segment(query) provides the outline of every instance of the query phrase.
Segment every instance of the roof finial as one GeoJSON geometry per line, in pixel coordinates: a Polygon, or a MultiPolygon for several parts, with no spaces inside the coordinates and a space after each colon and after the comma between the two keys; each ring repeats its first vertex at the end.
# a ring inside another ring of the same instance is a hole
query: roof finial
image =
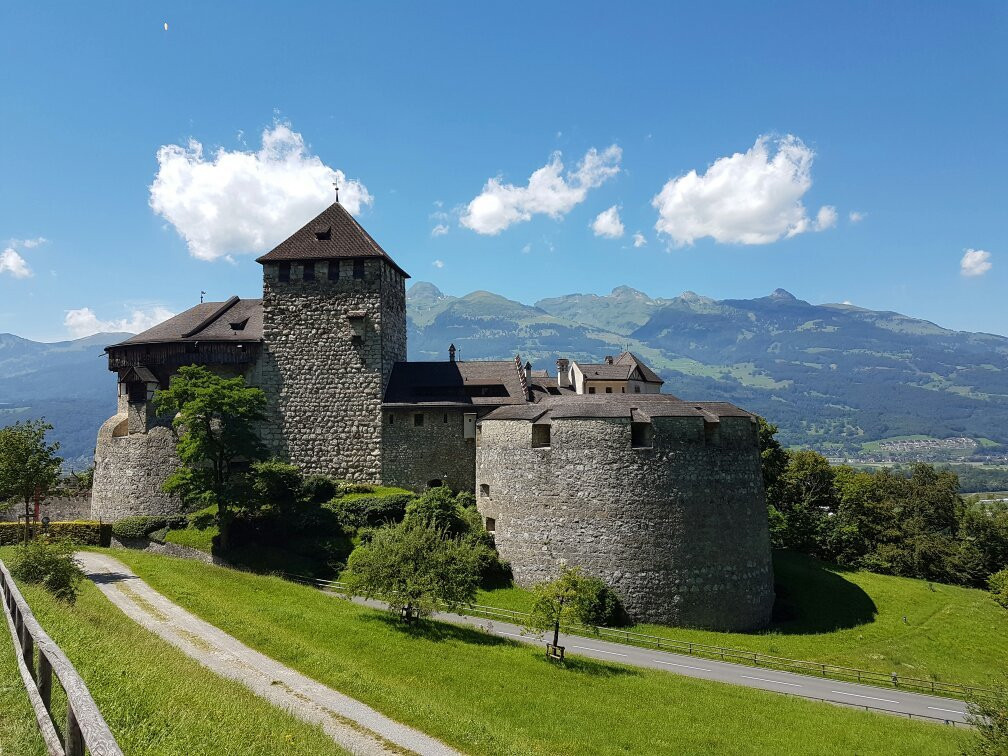
{"type": "Polygon", "coordinates": [[[206,292],[202,290],[201,289],[200,296],[200,303],[203,303],[206,292]]]}
{"type": "Polygon", "coordinates": [[[336,195],[335,199],[338,204],[339,200],[338,193],[339,191],[338,182],[333,182],[333,186],[335,191],[335,195],[336,195]]]}

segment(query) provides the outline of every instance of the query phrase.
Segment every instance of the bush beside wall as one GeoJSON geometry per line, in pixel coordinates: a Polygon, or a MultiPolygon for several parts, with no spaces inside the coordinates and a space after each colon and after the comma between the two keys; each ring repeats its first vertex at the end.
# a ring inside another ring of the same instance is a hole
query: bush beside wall
{"type": "MultiPolygon", "coordinates": [[[[69,522],[51,522],[47,529],[43,530],[41,524],[33,524],[31,528],[33,536],[45,532],[54,538],[68,538],[78,545],[109,547],[111,541],[112,527],[111,523],[101,523],[97,521],[73,521],[69,522]]],[[[15,545],[21,543],[24,537],[24,527],[23,523],[0,522],[0,545],[15,545]]]]}

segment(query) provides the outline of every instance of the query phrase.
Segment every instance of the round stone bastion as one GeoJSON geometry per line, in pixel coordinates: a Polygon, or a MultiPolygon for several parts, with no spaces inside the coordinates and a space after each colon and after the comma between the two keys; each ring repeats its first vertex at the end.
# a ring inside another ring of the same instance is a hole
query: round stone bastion
{"type": "Polygon", "coordinates": [[[578,567],[608,583],[635,621],[732,631],[760,628],[769,624],[774,598],[772,561],[755,417],[731,405],[719,403],[686,403],[667,396],[627,397],[591,397],[594,401],[554,402],[549,409],[538,404],[497,409],[480,422],[477,451],[477,505],[503,559],[510,562],[516,582],[523,587],[555,578],[565,566],[578,567]]]}

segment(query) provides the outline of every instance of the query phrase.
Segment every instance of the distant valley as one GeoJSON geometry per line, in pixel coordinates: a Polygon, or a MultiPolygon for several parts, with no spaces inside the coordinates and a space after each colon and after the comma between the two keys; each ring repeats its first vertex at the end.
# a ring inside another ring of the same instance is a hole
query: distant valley
{"type": "MultiPolygon", "coordinates": [[[[860,459],[1003,461],[1008,450],[1008,337],[952,331],[923,320],[841,304],[812,305],[782,290],[752,300],[716,300],[689,292],[670,299],[654,298],[628,287],[618,287],[606,296],[574,294],[548,298],[529,306],[482,290],[461,297],[447,296],[430,283],[418,282],[407,293],[409,359],[446,360],[448,345],[454,343],[461,359],[503,359],[519,353],[536,367],[553,370],[557,356],[594,361],[629,348],[650,363],[666,379],[665,390],[687,399],[728,400],[764,416],[780,427],[779,437],[785,444],[809,446],[832,456],[860,459]]],[[[92,452],[98,426],[115,411],[115,377],[107,371],[102,348],[127,336],[107,333],[57,344],[44,344],[0,334],[0,423],[44,414],[55,426],[66,457],[82,467],[92,452]]]]}

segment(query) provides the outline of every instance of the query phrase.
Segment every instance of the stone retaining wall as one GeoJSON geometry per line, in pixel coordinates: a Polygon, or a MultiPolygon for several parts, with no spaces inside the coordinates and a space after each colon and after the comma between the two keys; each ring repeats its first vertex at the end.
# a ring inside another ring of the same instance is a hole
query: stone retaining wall
{"type": "Polygon", "coordinates": [[[754,629],[768,624],[774,599],[772,565],[756,428],[749,418],[722,418],[716,431],[706,428],[702,417],[655,418],[653,447],[632,449],[629,419],[553,419],[549,448],[532,448],[530,422],[514,420],[483,421],[477,456],[477,504],[484,517],[494,519],[495,540],[502,557],[510,562],[517,582],[525,586],[555,577],[564,565],[579,566],[611,585],[635,620],[726,630],[754,629]]]}
{"type": "MultiPolygon", "coordinates": [[[[47,517],[52,522],[82,521],[91,519],[91,498],[88,494],[84,496],[48,497],[40,503],[39,521],[47,517]]],[[[0,522],[17,522],[18,518],[24,516],[24,507],[23,502],[15,502],[4,508],[0,508],[0,522]]],[[[34,503],[29,510],[34,514],[34,503]]]]}

